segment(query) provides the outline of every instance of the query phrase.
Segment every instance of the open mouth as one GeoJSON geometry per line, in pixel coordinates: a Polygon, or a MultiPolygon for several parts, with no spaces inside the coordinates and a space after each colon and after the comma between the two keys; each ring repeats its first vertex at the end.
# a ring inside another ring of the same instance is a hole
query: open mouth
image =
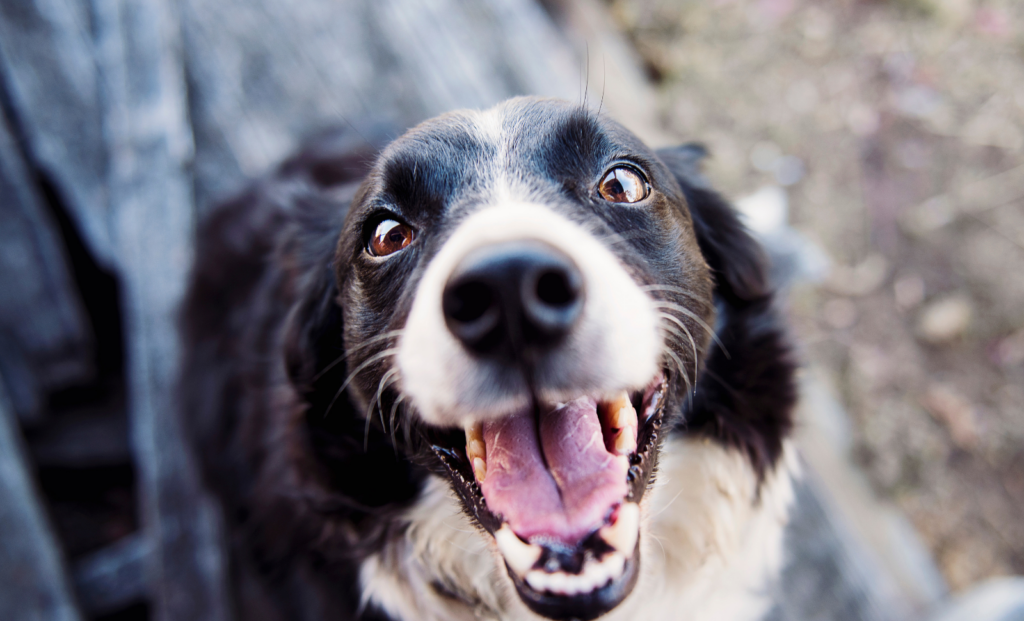
{"type": "Polygon", "coordinates": [[[639,560],[640,502],[653,469],[664,408],[665,377],[661,373],[642,391],[621,393],[607,400],[584,396],[565,403],[539,404],[496,420],[472,424],[465,429],[464,446],[453,433],[449,442],[432,446],[455,483],[455,489],[476,519],[495,539],[519,595],[534,612],[552,618],[593,619],[617,606],[635,585],[639,560]]]}

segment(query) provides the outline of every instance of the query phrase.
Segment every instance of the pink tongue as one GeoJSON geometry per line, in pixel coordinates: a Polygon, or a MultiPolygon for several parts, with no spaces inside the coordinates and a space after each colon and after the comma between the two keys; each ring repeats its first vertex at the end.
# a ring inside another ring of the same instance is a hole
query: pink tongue
{"type": "Polygon", "coordinates": [[[628,462],[626,456],[616,456],[606,451],[596,401],[583,397],[568,403],[556,410],[540,417],[540,447],[533,413],[530,409],[484,425],[483,433],[486,450],[487,472],[481,489],[491,511],[503,517],[517,534],[524,539],[553,539],[572,546],[601,525],[610,509],[625,497],[628,462]]]}

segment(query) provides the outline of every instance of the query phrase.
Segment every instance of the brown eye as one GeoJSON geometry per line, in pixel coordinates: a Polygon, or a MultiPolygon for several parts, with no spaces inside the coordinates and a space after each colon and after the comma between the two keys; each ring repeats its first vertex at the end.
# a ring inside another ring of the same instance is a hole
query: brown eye
{"type": "Polygon", "coordinates": [[[628,167],[619,166],[609,171],[601,181],[598,188],[601,197],[610,202],[619,203],[635,203],[641,201],[649,195],[650,189],[646,181],[635,171],[628,167]]]}
{"type": "Polygon", "coordinates": [[[395,220],[386,219],[378,224],[370,241],[368,249],[371,255],[380,257],[390,255],[407,247],[414,240],[414,232],[412,228],[395,220]]]}

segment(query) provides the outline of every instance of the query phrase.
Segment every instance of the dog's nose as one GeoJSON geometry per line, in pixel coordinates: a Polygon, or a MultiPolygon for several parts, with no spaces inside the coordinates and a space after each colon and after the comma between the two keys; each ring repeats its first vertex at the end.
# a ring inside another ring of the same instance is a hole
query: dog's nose
{"type": "Polygon", "coordinates": [[[474,251],[461,261],[449,279],[444,290],[442,304],[446,323],[450,331],[471,351],[481,354],[494,352],[507,345],[517,349],[541,349],[555,345],[570,331],[580,314],[584,299],[584,283],[579,269],[569,257],[549,245],[537,242],[508,242],[474,251]]]}

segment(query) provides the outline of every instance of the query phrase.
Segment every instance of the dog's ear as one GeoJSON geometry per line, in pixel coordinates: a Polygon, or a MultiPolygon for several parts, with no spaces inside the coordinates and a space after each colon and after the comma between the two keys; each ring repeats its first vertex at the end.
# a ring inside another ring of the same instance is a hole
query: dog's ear
{"type": "Polygon", "coordinates": [[[306,197],[295,200],[292,209],[296,224],[290,243],[278,249],[281,255],[275,263],[285,267],[284,279],[295,296],[295,300],[286,317],[282,341],[285,365],[289,380],[299,392],[309,398],[319,389],[326,390],[333,378],[323,377],[326,372],[344,377],[345,363],[340,358],[343,353],[343,315],[338,298],[338,291],[333,267],[336,242],[345,210],[325,208],[320,198],[306,197]]]}
{"type": "Polygon", "coordinates": [[[674,174],[686,198],[700,248],[714,273],[718,304],[717,338],[711,347],[693,397],[685,409],[685,422],[678,428],[684,433],[702,436],[744,451],[762,479],[781,457],[784,440],[792,426],[792,411],[796,400],[795,363],[783,326],[773,305],[772,292],[767,279],[767,258],[739,219],[738,215],[708,184],[700,173],[699,162],[706,154],[703,148],[695,145],[659,151],[658,155],[674,174]]]}
{"type": "Polygon", "coordinates": [[[701,251],[714,273],[718,295],[730,300],[750,301],[764,298],[769,292],[765,257],[759,245],[751,236],[734,209],[712,190],[700,170],[700,162],[708,154],[702,145],[688,144],[679,147],[664,149],[657,153],[675,177],[685,196],[701,251]]]}

